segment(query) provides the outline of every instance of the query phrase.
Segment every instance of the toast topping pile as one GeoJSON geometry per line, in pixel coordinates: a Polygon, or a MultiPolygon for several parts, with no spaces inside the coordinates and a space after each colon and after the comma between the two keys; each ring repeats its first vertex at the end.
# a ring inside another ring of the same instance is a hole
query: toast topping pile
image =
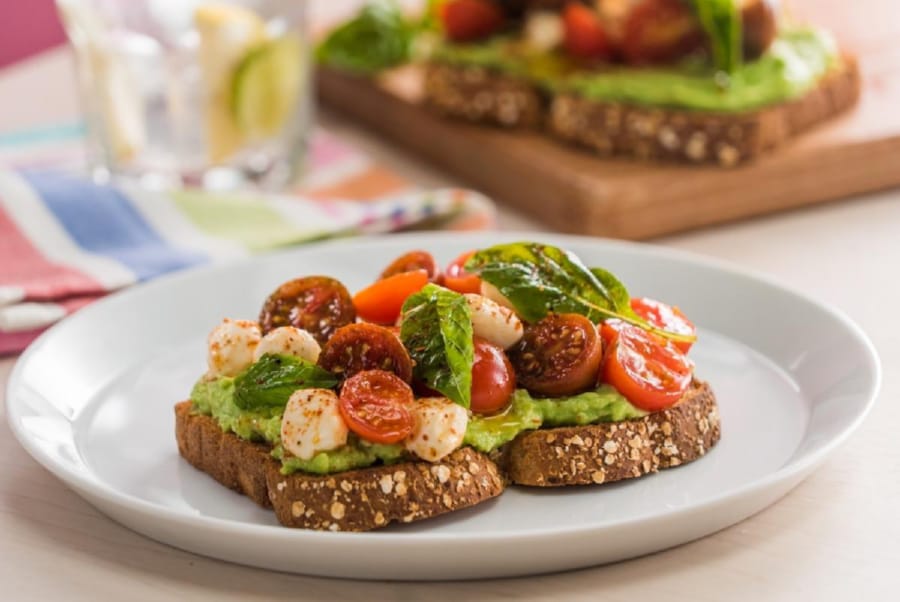
{"type": "Polygon", "coordinates": [[[696,337],[694,325],[675,307],[645,298],[631,298],[623,284],[606,269],[586,267],[573,253],[550,245],[524,241],[465,252],[441,271],[430,252],[419,250],[403,254],[383,270],[375,282],[352,295],[340,281],[321,275],[301,277],[282,284],[265,301],[257,321],[226,319],[211,331],[208,341],[208,371],[192,389],[193,412],[214,417],[221,429],[246,440],[266,442],[285,473],[327,474],[414,459],[437,464],[464,445],[489,454],[529,430],[632,420],[673,406],[686,394],[693,380],[693,364],[686,354],[696,337]]]}

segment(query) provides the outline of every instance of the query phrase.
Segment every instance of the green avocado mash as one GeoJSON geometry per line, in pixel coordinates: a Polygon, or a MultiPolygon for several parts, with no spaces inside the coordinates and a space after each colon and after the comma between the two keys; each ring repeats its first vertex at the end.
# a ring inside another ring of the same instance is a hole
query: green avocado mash
{"type": "MultiPolygon", "coordinates": [[[[371,444],[351,436],[346,445],[336,450],[319,453],[308,461],[294,457],[284,458],[280,440],[281,411],[273,408],[257,410],[242,410],[234,403],[234,378],[221,377],[214,380],[202,380],[196,384],[190,396],[196,412],[214,417],[224,431],[232,432],[244,439],[267,442],[274,446],[273,456],[282,460],[282,474],[288,474],[298,471],[320,474],[326,474],[370,466],[379,461],[388,465],[403,460],[405,453],[401,445],[371,444]]],[[[642,417],[646,413],[634,407],[612,387],[603,384],[599,389],[568,397],[546,399],[534,398],[525,390],[515,390],[510,407],[501,414],[485,417],[475,416],[470,419],[463,442],[482,452],[489,452],[512,440],[520,432],[546,426],[577,425],[625,420],[642,417]]]]}
{"type": "Polygon", "coordinates": [[[530,53],[506,37],[475,45],[443,45],[433,55],[435,61],[463,65],[477,65],[529,79],[553,92],[572,92],[594,100],[709,111],[735,112],[753,109],[796,97],[813,87],[825,73],[839,63],[840,57],[832,38],[822,31],[813,29],[792,29],[781,32],[769,50],[758,60],[744,64],[728,75],[712,73],[707,65],[689,61],[673,69],[612,67],[604,71],[585,72],[576,68],[562,56],[530,53]]]}

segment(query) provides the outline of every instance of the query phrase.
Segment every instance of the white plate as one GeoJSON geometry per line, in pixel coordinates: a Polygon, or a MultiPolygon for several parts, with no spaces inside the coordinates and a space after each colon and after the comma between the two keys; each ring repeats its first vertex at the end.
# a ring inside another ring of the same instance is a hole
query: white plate
{"type": "Polygon", "coordinates": [[[20,358],[10,379],[7,400],[8,423],[29,453],[101,511],[140,533],[186,550],[244,564],[308,574],[375,579],[446,579],[524,575],[605,563],[671,547],[729,526],[768,506],[801,481],[858,426],[873,402],[879,383],[879,364],[872,346],[857,326],[834,310],[780,286],[722,264],[656,247],[561,236],[484,233],[480,234],[423,234],[322,244],[227,266],[187,272],[133,289],[90,306],[46,333],[20,358]],[[692,464],[630,482],[593,487],[544,490],[511,488],[495,501],[437,519],[365,534],[302,531],[278,527],[273,514],[224,488],[180,459],[173,436],[173,403],[186,398],[195,379],[205,370],[205,335],[223,316],[255,318],[264,297],[284,280],[317,272],[341,278],[352,291],[366,285],[390,259],[411,248],[430,248],[443,263],[467,249],[507,240],[531,238],[568,247],[590,264],[606,266],[620,276],[633,292],[679,304],[700,326],[700,339],[692,352],[700,376],[711,382],[720,402],[723,439],[707,456],[692,464]]]}

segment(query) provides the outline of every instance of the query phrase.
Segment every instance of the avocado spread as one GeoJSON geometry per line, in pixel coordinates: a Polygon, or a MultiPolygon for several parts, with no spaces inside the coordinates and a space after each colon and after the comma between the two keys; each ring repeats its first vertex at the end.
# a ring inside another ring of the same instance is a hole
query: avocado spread
{"type": "MultiPolygon", "coordinates": [[[[346,445],[338,449],[320,453],[308,460],[284,456],[280,441],[281,409],[267,408],[259,410],[242,410],[234,403],[234,378],[220,377],[213,380],[202,380],[195,385],[191,397],[196,412],[214,417],[222,429],[247,440],[267,442],[274,446],[272,455],[282,461],[282,474],[289,474],[298,471],[320,474],[332,473],[370,466],[378,462],[389,464],[404,460],[405,452],[401,445],[370,444],[351,435],[346,445]]],[[[621,421],[640,417],[647,414],[632,405],[611,386],[602,384],[598,389],[569,397],[553,398],[533,398],[527,391],[519,389],[514,392],[510,405],[503,413],[491,416],[473,416],[468,423],[464,443],[482,452],[489,452],[510,441],[522,431],[536,429],[542,426],[582,425],[591,423],[621,421]]]]}
{"type": "Polygon", "coordinates": [[[727,112],[745,111],[780,102],[799,96],[811,88],[831,69],[839,63],[840,57],[833,39],[826,33],[814,28],[783,30],[767,52],[757,60],[746,63],[727,75],[712,73],[708,64],[694,59],[670,68],[648,68],[611,66],[605,70],[588,72],[577,68],[562,55],[528,52],[521,44],[503,37],[475,45],[446,44],[438,48],[432,58],[436,61],[453,64],[481,66],[533,81],[537,85],[557,93],[571,92],[593,100],[708,111],[727,112]]]}

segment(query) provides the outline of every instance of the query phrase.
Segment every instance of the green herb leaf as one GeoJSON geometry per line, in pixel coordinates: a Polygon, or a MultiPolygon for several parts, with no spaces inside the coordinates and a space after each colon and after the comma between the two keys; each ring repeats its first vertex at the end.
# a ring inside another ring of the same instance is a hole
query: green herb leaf
{"type": "Polygon", "coordinates": [[[414,376],[425,382],[429,387],[442,393],[459,405],[469,408],[471,399],[471,374],[474,357],[473,335],[470,309],[463,295],[430,283],[406,300],[402,309],[401,338],[414,362],[414,376]]]}
{"type": "Polygon", "coordinates": [[[342,70],[364,74],[371,74],[406,62],[410,59],[412,44],[417,27],[407,19],[395,3],[383,1],[369,4],[363,7],[358,15],[333,30],[319,46],[316,51],[316,58],[319,63],[342,70]]]}
{"type": "Polygon", "coordinates": [[[601,268],[588,269],[574,254],[554,246],[530,242],[521,242],[494,246],[476,253],[465,265],[466,270],[479,274],[482,279],[496,287],[512,304],[520,316],[529,322],[537,322],[550,312],[582,314],[596,324],[613,317],[634,324],[672,340],[689,341],[691,337],[656,329],[634,313],[630,305],[630,298],[624,285],[611,273],[601,268]]]}
{"type": "Polygon", "coordinates": [[[701,26],[710,39],[714,65],[718,69],[730,73],[734,72],[742,63],[742,27],[738,3],[733,0],[690,0],[701,26]]]}
{"type": "Polygon", "coordinates": [[[284,408],[290,396],[298,389],[311,388],[334,388],[338,381],[332,374],[316,365],[296,357],[277,354],[264,354],[261,358],[236,377],[234,383],[234,400],[236,405],[243,410],[256,410],[264,408],[284,408]]]}

